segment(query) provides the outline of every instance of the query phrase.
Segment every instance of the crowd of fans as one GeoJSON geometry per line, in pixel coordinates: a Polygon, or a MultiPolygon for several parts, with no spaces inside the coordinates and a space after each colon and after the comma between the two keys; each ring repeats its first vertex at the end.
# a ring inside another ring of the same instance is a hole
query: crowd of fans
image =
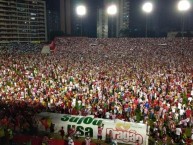
{"type": "Polygon", "coordinates": [[[192,99],[193,95],[193,39],[135,39],[121,38],[103,39],[81,38],[58,38],[56,41],[56,49],[55,53],[46,56],[39,53],[32,54],[2,54],[0,58],[0,122],[1,130],[11,129],[15,132],[32,133],[37,132],[37,121],[34,114],[44,111],[85,116],[91,114],[99,118],[114,119],[116,118],[132,122],[141,122],[150,124],[150,135],[156,140],[164,138],[163,142],[168,140],[169,136],[171,142],[184,142],[187,138],[191,140],[191,136],[184,136],[187,128],[193,128],[193,110],[192,112],[193,103],[192,99]]]}
{"type": "Polygon", "coordinates": [[[19,54],[23,53],[21,54],[26,53],[39,53],[41,50],[43,46],[43,44],[37,43],[8,43],[8,44],[6,43],[4,44],[0,44],[0,53],[3,54],[18,53],[16,54],[21,53],[19,54]]]}

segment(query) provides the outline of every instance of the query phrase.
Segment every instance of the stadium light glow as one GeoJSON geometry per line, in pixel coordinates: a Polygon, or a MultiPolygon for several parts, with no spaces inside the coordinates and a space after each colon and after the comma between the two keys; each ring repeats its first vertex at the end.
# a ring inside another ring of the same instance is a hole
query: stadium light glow
{"type": "Polygon", "coordinates": [[[84,16],[86,13],[86,7],[83,5],[79,5],[78,7],[77,5],[76,11],[77,15],[82,16],[84,16]]]}
{"type": "Polygon", "coordinates": [[[146,13],[151,13],[153,9],[153,4],[150,2],[145,2],[142,7],[142,10],[146,13]]]}
{"type": "Polygon", "coordinates": [[[85,14],[86,16],[86,7],[84,5],[80,5],[76,7],[76,12],[79,17],[80,15],[80,19],[81,23],[80,21],[81,27],[80,35],[82,36],[83,31],[82,33],[83,30],[83,24],[82,19],[85,14]]]}
{"type": "Polygon", "coordinates": [[[117,6],[113,4],[113,5],[108,6],[107,10],[107,14],[111,15],[115,15],[117,12],[117,6]]]}
{"type": "Polygon", "coordinates": [[[147,15],[147,14],[151,13],[153,9],[153,5],[152,2],[146,2],[142,5],[142,9],[146,14],[146,22],[145,33],[145,37],[147,37],[148,33],[148,23],[147,20],[148,22],[147,15]]]}
{"type": "Polygon", "coordinates": [[[187,0],[180,0],[178,3],[178,10],[181,11],[186,11],[190,9],[191,5],[189,1],[187,0]]]}

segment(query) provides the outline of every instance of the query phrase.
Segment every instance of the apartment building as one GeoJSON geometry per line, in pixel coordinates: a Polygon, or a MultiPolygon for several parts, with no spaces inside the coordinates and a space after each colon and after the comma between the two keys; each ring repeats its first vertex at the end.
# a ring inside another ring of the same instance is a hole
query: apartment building
{"type": "Polygon", "coordinates": [[[0,43],[19,42],[33,42],[38,43],[47,41],[47,37],[46,18],[46,8],[45,1],[41,0],[0,0],[0,43]]]}

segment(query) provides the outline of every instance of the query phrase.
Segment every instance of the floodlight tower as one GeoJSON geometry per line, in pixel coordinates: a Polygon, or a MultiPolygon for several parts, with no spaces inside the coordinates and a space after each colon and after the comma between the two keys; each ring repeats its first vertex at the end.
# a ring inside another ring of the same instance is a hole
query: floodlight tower
{"type": "Polygon", "coordinates": [[[82,26],[83,28],[82,19],[84,15],[85,17],[86,13],[86,7],[84,5],[80,5],[76,7],[76,12],[79,17],[80,15],[81,25],[81,37],[82,35],[82,26]]]}
{"type": "Polygon", "coordinates": [[[148,26],[147,19],[147,15],[151,13],[153,9],[153,4],[150,2],[145,2],[142,7],[142,10],[145,12],[146,16],[146,22],[145,35],[146,39],[147,37],[147,32],[148,26]]]}
{"type": "Polygon", "coordinates": [[[181,13],[182,11],[183,16],[182,14],[182,24],[181,29],[182,37],[184,37],[184,13],[188,11],[190,9],[191,5],[189,1],[187,0],[180,0],[178,3],[178,9],[181,13]]]}
{"type": "Polygon", "coordinates": [[[112,17],[112,23],[111,26],[112,26],[111,30],[112,28],[111,33],[111,37],[115,36],[112,34],[114,34],[113,23],[113,19],[114,17],[117,13],[117,6],[114,4],[112,4],[108,6],[107,9],[107,14],[112,17]]]}

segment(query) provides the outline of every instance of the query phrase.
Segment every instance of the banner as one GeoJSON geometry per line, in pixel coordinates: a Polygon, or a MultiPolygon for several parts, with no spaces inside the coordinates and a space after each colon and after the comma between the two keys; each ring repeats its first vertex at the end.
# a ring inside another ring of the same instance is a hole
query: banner
{"type": "Polygon", "coordinates": [[[91,138],[96,139],[97,139],[98,132],[98,128],[100,125],[103,129],[102,130],[102,140],[106,140],[106,136],[111,132],[114,140],[115,140],[120,143],[129,144],[136,144],[138,140],[138,142],[142,145],[146,145],[146,139],[147,141],[146,135],[147,125],[145,124],[129,122],[126,122],[118,119],[114,120],[104,119],[98,118],[94,118],[94,116],[78,116],[62,114],[52,113],[43,112],[39,114],[38,113],[37,118],[39,123],[38,126],[40,130],[49,132],[51,124],[54,124],[54,128],[55,132],[59,132],[62,126],[66,134],[70,128],[73,127],[80,133],[80,137],[90,136],[91,138]]]}

